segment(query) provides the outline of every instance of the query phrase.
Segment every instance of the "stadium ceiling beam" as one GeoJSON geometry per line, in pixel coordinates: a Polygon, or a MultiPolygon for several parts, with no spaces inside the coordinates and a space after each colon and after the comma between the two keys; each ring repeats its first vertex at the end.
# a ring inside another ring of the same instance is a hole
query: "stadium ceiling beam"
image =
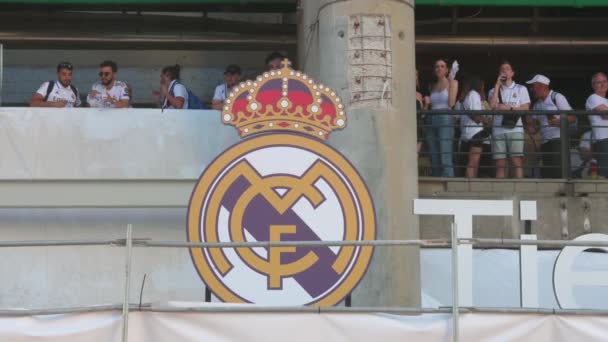
{"type": "MultiPolygon", "coordinates": [[[[284,11],[294,11],[298,0],[178,0],[170,1],[148,0],[24,0],[0,0],[0,4],[6,9],[8,5],[12,8],[36,7],[51,8],[104,8],[125,9],[129,8],[141,10],[151,8],[178,8],[186,10],[201,9],[216,9],[224,11],[229,8],[233,10],[256,11],[272,9],[278,9],[284,11]]],[[[601,0],[415,0],[415,5],[456,6],[503,6],[526,7],[607,7],[608,2],[601,0]]]]}
{"type": "Polygon", "coordinates": [[[183,50],[204,48],[211,49],[243,49],[256,50],[279,49],[295,47],[297,40],[295,35],[249,35],[237,34],[181,35],[182,34],[168,35],[102,35],[96,34],[50,33],[22,32],[17,31],[11,32],[0,32],[0,41],[9,49],[15,48],[72,49],[85,48],[108,49],[125,47],[143,49],[178,49],[183,50]]]}
{"type": "Polygon", "coordinates": [[[501,6],[520,7],[608,7],[608,2],[604,0],[415,0],[416,5],[428,5],[451,6],[490,6],[497,7],[501,6]]]}
{"type": "Polygon", "coordinates": [[[0,6],[5,10],[96,10],[129,11],[148,11],[152,10],[167,11],[197,11],[222,12],[292,12],[296,10],[296,6],[297,0],[174,0],[170,1],[154,0],[39,0],[0,0],[0,6]]]}
{"type": "MultiPolygon", "coordinates": [[[[228,48],[262,50],[269,48],[294,48],[298,42],[295,35],[246,35],[238,34],[181,35],[177,34],[159,35],[106,35],[54,33],[54,34],[30,32],[0,32],[0,40],[9,48],[20,48],[24,47],[35,48],[77,48],[88,44],[97,48],[107,48],[128,46],[132,48],[171,49],[211,48],[216,49],[224,49],[228,48]]],[[[608,46],[608,40],[579,37],[562,37],[556,38],[548,37],[510,36],[477,36],[451,35],[447,36],[431,35],[417,35],[416,40],[417,48],[450,46],[489,47],[558,48],[571,47],[591,48],[608,46]]]]}
{"type": "MultiPolygon", "coordinates": [[[[255,21],[256,15],[241,19],[236,15],[232,19],[208,17],[204,12],[169,12],[165,13],[151,12],[129,12],[125,13],[115,12],[82,12],[76,11],[42,12],[38,11],[25,13],[18,11],[2,11],[0,13],[0,32],[21,31],[54,33],[59,32],[75,32],[73,27],[79,27],[78,33],[89,34],[99,33],[98,27],[104,27],[104,34],[178,34],[240,33],[249,35],[256,34],[268,34],[273,35],[279,32],[283,34],[296,34],[296,25],[255,21]],[[25,27],[23,22],[29,22],[25,27]]],[[[284,14],[272,13],[276,16],[284,17],[284,14]]]]}

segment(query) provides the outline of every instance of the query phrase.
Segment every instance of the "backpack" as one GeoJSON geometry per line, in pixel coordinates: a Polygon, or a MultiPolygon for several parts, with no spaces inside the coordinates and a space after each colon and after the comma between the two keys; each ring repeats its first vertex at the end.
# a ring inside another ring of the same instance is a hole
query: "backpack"
{"type": "MultiPolygon", "coordinates": [[[[578,118],[576,118],[576,120],[572,123],[570,123],[568,127],[569,135],[572,136],[576,135],[576,134],[578,131],[578,118]]],[[[556,107],[557,107],[556,97],[559,95],[561,94],[553,90],[551,93],[551,100],[556,107]]]]}
{"type": "MultiPolygon", "coordinates": [[[[188,109],[194,110],[199,109],[205,109],[205,106],[201,99],[193,93],[186,87],[187,92],[188,96],[188,109]]],[[[173,87],[177,84],[181,82],[177,81],[176,81],[171,88],[169,92],[170,92],[171,96],[174,96],[173,89],[173,87]]]]}
{"type": "MultiPolygon", "coordinates": [[[[50,95],[53,90],[55,85],[55,81],[48,81],[49,83],[47,87],[46,94],[44,98],[45,103],[48,99],[50,95]]],[[[78,100],[79,97],[79,94],[77,88],[71,84],[69,86],[78,100]]]]}

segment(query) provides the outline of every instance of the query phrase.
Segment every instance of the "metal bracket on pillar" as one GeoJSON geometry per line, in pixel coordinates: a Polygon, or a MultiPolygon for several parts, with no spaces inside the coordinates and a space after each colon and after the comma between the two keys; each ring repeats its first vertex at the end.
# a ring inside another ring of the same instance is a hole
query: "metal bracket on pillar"
{"type": "Polygon", "coordinates": [[[205,287],[205,302],[211,302],[211,292],[209,288],[207,287],[205,287]]]}

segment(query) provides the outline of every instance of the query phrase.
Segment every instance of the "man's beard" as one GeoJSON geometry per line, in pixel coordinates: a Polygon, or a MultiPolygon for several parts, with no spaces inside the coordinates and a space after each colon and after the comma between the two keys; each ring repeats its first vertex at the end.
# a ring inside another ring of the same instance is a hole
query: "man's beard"
{"type": "Polygon", "coordinates": [[[115,80],[111,79],[107,81],[102,80],[101,83],[105,86],[107,86],[111,84],[111,83],[115,80]]]}
{"type": "Polygon", "coordinates": [[[71,83],[71,81],[64,82],[64,81],[59,80],[59,82],[64,88],[69,86],[71,83]]]}

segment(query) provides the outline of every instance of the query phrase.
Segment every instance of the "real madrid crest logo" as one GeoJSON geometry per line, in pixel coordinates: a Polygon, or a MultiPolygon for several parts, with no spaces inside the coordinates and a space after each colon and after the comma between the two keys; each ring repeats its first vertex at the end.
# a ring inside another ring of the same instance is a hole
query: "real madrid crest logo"
{"type": "MultiPolygon", "coordinates": [[[[374,240],[376,236],[375,215],[372,199],[360,175],[342,155],[323,142],[332,130],[345,128],[346,116],[342,102],[330,88],[316,83],[306,75],[289,67],[289,60],[284,60],[282,69],[267,72],[253,80],[241,83],[228,94],[222,113],[222,121],[237,128],[241,136],[247,138],[222,153],[203,172],[192,193],[188,215],[188,240],[195,242],[299,241],[374,240]]],[[[190,250],[194,264],[203,281],[219,299],[226,302],[251,303],[266,305],[307,305],[328,306],[338,304],[352,291],[365,274],[374,250],[369,246],[340,246],[336,247],[292,247],[203,249],[195,248],[190,250]]]]}

